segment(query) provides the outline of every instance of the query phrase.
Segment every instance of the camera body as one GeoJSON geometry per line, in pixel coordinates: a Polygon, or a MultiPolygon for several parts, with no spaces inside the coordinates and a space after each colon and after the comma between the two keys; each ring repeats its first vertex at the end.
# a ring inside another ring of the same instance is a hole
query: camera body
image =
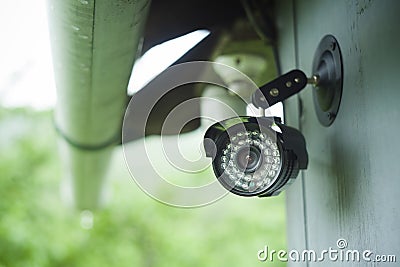
{"type": "Polygon", "coordinates": [[[277,195],[295,180],[300,170],[307,168],[308,162],[308,158],[304,136],[297,130],[281,123],[280,119],[276,117],[254,117],[244,116],[229,119],[213,124],[206,132],[204,136],[204,145],[206,156],[212,158],[212,163],[214,172],[219,182],[229,191],[235,194],[243,196],[255,196],[264,197],[277,195]]]}

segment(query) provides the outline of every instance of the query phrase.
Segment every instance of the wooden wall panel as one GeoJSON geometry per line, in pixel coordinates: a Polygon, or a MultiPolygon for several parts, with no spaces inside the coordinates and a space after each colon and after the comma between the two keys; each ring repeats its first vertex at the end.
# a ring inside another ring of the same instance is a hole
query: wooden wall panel
{"type": "MultiPolygon", "coordinates": [[[[310,249],[320,250],[335,247],[337,239],[343,238],[347,239],[349,249],[369,249],[379,254],[394,254],[400,257],[400,213],[398,208],[400,183],[400,142],[397,135],[400,125],[400,87],[397,81],[400,55],[399,18],[400,2],[395,0],[369,1],[347,1],[296,0],[280,2],[279,7],[293,5],[292,11],[288,8],[278,8],[278,22],[283,19],[287,25],[291,24],[288,14],[294,19],[293,28],[280,28],[280,55],[291,54],[293,50],[282,40],[289,40],[293,35],[298,67],[310,75],[314,52],[321,38],[327,34],[332,34],[339,40],[344,60],[344,89],[340,112],[334,124],[329,129],[320,125],[314,111],[311,87],[307,89],[300,95],[303,104],[302,114],[293,112],[299,106],[292,101],[286,103],[288,123],[292,123],[300,118],[300,127],[306,138],[310,160],[309,169],[303,173],[303,180],[299,179],[287,193],[289,247],[302,248],[298,241],[304,239],[304,246],[310,249]],[[297,222],[303,213],[303,223],[297,222]],[[304,187],[299,186],[303,181],[304,187]]],[[[320,263],[309,262],[305,266],[380,266],[380,263],[357,263],[349,262],[337,264],[328,261],[320,263]]],[[[281,61],[283,65],[293,64],[293,59],[281,55],[281,61]]]]}

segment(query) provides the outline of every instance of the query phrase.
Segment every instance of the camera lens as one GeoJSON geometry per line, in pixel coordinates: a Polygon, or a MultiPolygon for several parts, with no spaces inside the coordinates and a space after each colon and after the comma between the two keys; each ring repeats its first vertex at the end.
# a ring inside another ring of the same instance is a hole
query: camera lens
{"type": "Polygon", "coordinates": [[[253,146],[249,147],[243,147],[237,152],[236,157],[237,166],[243,171],[246,173],[251,173],[255,171],[260,165],[262,161],[262,156],[260,150],[256,147],[253,146]]]}
{"type": "Polygon", "coordinates": [[[281,156],[278,144],[274,139],[273,135],[270,131],[266,130],[262,132],[258,129],[251,129],[243,130],[233,126],[228,137],[224,138],[225,142],[222,146],[221,154],[217,155],[217,173],[220,173],[219,178],[220,182],[232,191],[239,194],[254,195],[264,191],[273,184],[279,173],[281,166],[281,156]]]}
{"type": "Polygon", "coordinates": [[[258,196],[263,197],[277,195],[288,185],[294,181],[298,174],[300,169],[307,169],[308,157],[304,138],[299,131],[290,127],[284,125],[272,118],[264,117],[241,117],[239,118],[232,118],[215,124],[208,129],[205,135],[204,146],[208,157],[213,157],[212,163],[214,172],[218,180],[226,189],[235,194],[243,196],[258,196]]]}

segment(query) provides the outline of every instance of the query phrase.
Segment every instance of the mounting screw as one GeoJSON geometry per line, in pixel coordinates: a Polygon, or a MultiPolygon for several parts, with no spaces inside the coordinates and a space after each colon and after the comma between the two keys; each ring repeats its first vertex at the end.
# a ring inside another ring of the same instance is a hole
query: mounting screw
{"type": "Polygon", "coordinates": [[[335,114],[331,112],[327,112],[327,116],[329,120],[333,120],[336,116],[335,114]]]}
{"type": "Polygon", "coordinates": [[[336,47],[336,43],[334,42],[333,41],[330,45],[330,49],[334,51],[336,47]]]}
{"type": "Polygon", "coordinates": [[[269,93],[270,93],[271,96],[275,97],[279,95],[279,90],[276,88],[272,88],[274,89],[271,89],[269,93]]]}

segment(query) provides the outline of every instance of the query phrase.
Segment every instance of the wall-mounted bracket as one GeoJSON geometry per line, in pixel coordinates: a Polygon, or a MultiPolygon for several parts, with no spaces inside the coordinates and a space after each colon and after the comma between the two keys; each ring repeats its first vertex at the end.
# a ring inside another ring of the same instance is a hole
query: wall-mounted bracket
{"type": "Polygon", "coordinates": [[[336,118],[339,108],[341,100],[343,84],[343,69],[341,53],[339,45],[336,39],[331,35],[325,35],[320,42],[315,53],[313,61],[312,71],[315,77],[317,77],[317,81],[314,85],[313,96],[316,115],[323,126],[330,126],[336,118]]]}
{"type": "Polygon", "coordinates": [[[327,126],[332,124],[338,112],[341,99],[343,83],[343,73],[342,60],[339,46],[335,38],[331,35],[327,35],[321,41],[317,49],[314,57],[312,70],[313,75],[309,78],[300,70],[293,70],[260,87],[252,96],[252,102],[257,108],[266,109],[274,104],[285,100],[291,96],[298,93],[305,88],[308,83],[314,87],[313,94],[315,109],[318,119],[322,125],[327,126]]]}
{"type": "Polygon", "coordinates": [[[258,108],[263,108],[265,109],[279,102],[283,101],[293,95],[301,91],[307,84],[308,80],[306,75],[300,70],[293,70],[289,72],[260,87],[252,96],[252,103],[258,108]]]}

